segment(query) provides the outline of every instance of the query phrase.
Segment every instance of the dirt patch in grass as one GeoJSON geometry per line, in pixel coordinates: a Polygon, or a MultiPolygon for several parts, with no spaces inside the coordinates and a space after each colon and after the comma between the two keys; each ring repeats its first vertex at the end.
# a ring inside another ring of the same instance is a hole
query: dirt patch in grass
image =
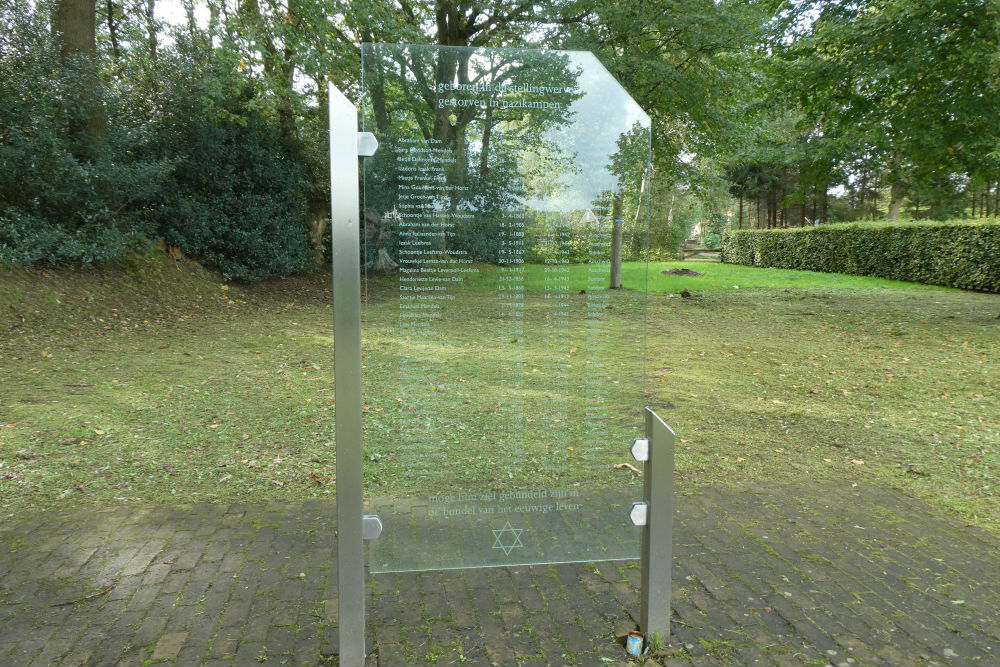
{"type": "Polygon", "coordinates": [[[689,276],[701,276],[702,274],[698,272],[688,269],[670,269],[659,272],[664,275],[689,276]]]}

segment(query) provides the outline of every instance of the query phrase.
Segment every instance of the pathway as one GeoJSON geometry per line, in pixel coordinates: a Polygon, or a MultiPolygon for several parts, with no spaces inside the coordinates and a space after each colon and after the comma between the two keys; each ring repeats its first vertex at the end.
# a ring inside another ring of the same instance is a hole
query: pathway
{"type": "MultiPolygon", "coordinates": [[[[1000,541],[891,490],[844,483],[700,489],[678,499],[674,552],[673,637],[654,660],[670,665],[1000,665],[1000,541]]],[[[0,526],[0,664],[7,666],[204,665],[336,665],[335,527],[333,506],[319,502],[289,505],[93,509],[7,517],[0,526]]],[[[369,588],[371,665],[629,665],[613,636],[635,627],[639,570],[635,562],[603,563],[375,575],[369,588]]]]}

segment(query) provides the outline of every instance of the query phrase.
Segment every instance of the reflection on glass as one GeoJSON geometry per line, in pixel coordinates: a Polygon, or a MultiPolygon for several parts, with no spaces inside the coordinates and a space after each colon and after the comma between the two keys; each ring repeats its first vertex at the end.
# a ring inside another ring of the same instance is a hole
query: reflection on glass
{"type": "Polygon", "coordinates": [[[644,261],[648,231],[649,119],[590,53],[384,45],[363,45],[363,126],[380,140],[379,152],[364,163],[365,368],[366,494],[386,526],[381,538],[372,543],[370,563],[373,572],[636,557],[638,533],[627,524],[626,509],[640,492],[630,473],[615,469],[642,425],[645,288],[644,273],[624,290],[609,290],[614,214],[620,214],[624,260],[644,261]]]}

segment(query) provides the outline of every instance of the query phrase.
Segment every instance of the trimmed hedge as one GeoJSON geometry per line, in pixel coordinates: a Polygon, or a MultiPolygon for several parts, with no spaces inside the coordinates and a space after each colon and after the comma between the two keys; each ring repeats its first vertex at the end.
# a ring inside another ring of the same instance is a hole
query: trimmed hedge
{"type": "Polygon", "coordinates": [[[788,229],[728,231],[724,237],[721,257],[723,262],[743,265],[862,275],[996,293],[1000,293],[1000,222],[952,222],[871,223],[852,223],[788,229]]]}

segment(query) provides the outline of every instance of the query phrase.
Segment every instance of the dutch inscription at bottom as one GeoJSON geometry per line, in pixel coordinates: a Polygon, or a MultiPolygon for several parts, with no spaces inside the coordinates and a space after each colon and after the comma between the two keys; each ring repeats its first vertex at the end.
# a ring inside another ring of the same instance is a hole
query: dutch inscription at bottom
{"type": "Polygon", "coordinates": [[[538,490],[503,492],[491,492],[479,494],[469,493],[459,493],[452,495],[436,495],[429,498],[430,504],[427,515],[431,517],[468,516],[485,514],[542,513],[579,510],[583,505],[571,500],[581,496],[578,490],[564,490],[560,489],[548,490],[538,490]]]}

